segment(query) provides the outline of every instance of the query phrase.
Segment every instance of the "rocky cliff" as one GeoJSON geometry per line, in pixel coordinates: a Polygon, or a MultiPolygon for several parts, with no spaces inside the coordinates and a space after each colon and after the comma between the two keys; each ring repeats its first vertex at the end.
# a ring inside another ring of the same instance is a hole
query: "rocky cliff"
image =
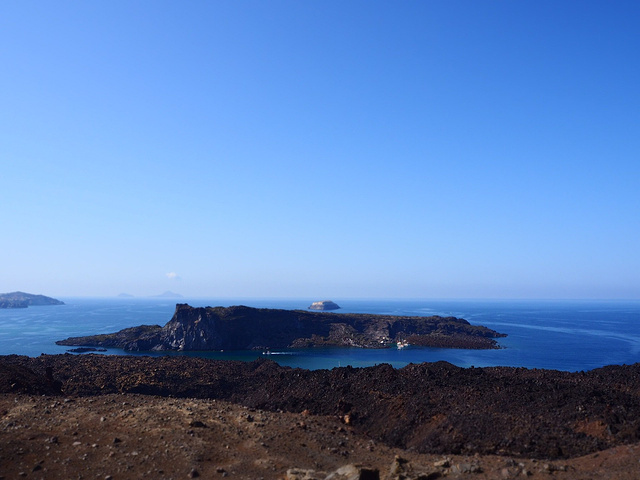
{"type": "Polygon", "coordinates": [[[408,341],[414,344],[448,348],[474,348],[478,349],[499,348],[495,339],[504,335],[482,326],[474,326],[465,320],[453,317],[417,317],[362,314],[342,314],[274,309],[259,309],[243,306],[194,308],[186,304],[178,304],[171,320],[163,328],[157,325],[128,328],[113,334],[69,338],[55,343],[62,345],[111,347],[134,351],[172,351],[239,350],[323,346],[350,346],[366,348],[384,348],[398,341],[408,341]]]}

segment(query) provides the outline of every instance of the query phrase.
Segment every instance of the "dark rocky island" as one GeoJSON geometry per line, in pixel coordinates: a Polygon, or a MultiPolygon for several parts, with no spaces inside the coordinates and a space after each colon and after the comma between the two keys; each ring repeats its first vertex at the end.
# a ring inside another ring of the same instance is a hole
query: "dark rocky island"
{"type": "Polygon", "coordinates": [[[332,310],[336,310],[341,308],[341,307],[332,301],[328,300],[323,301],[313,302],[308,308],[308,309],[313,310],[325,311],[332,310]]]}
{"type": "Polygon", "coordinates": [[[26,308],[30,306],[55,305],[64,305],[64,302],[53,298],[42,295],[36,295],[18,291],[14,292],[0,294],[0,308],[26,308]]]}
{"type": "Polygon", "coordinates": [[[171,320],[163,327],[156,325],[145,325],[124,329],[115,333],[71,338],[55,342],[59,345],[119,348],[130,351],[184,351],[239,350],[328,346],[346,346],[366,348],[384,348],[402,341],[415,345],[450,348],[490,349],[499,347],[495,338],[506,336],[486,327],[472,325],[466,320],[453,317],[420,317],[362,314],[342,314],[296,310],[260,309],[243,306],[194,308],[186,304],[178,304],[171,320]]]}

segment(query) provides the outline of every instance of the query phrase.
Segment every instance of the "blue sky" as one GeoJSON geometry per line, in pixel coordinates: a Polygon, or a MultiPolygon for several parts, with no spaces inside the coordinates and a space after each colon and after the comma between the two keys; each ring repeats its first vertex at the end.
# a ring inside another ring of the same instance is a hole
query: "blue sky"
{"type": "Polygon", "coordinates": [[[207,1],[177,2],[155,1],[38,2],[23,0],[0,2],[0,206],[2,214],[0,292],[18,290],[62,296],[152,295],[170,289],[186,296],[305,297],[312,299],[356,297],[467,298],[640,298],[640,2],[571,1],[207,1]]]}

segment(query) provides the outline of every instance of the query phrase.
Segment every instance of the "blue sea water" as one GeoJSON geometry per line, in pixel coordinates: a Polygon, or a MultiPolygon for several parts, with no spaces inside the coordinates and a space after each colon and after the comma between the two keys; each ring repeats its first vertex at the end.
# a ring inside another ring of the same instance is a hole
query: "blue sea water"
{"type": "MultiPolygon", "coordinates": [[[[340,299],[341,312],[423,316],[444,315],[464,318],[473,324],[483,325],[509,335],[498,340],[502,348],[498,350],[472,350],[411,347],[399,350],[394,348],[375,350],[351,348],[327,348],[295,349],[273,352],[268,358],[288,366],[315,369],[350,365],[357,367],[386,363],[399,367],[412,363],[446,361],[462,367],[507,366],[575,371],[588,370],[612,364],[630,364],[640,361],[640,301],[562,301],[416,300],[358,300],[340,299]]],[[[30,307],[26,309],[0,309],[0,354],[38,355],[64,353],[70,348],[55,345],[55,341],[69,337],[115,332],[123,328],[145,324],[164,324],[172,317],[176,301],[164,299],[129,299],[61,298],[66,304],[62,306],[30,307]]],[[[241,305],[264,308],[306,309],[312,301],[276,299],[185,299],[180,301],[194,306],[241,305]]],[[[252,360],[264,354],[253,351],[228,351],[220,352],[175,353],[171,355],[188,355],[219,359],[252,360]]],[[[120,349],[109,349],[108,354],[124,354],[120,349]]]]}

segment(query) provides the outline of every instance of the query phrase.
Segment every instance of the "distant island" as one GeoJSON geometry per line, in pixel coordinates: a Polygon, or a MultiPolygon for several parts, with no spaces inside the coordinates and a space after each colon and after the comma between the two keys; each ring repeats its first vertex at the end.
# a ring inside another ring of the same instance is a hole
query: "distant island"
{"type": "Polygon", "coordinates": [[[500,348],[495,338],[507,336],[483,326],[474,326],[464,319],[438,316],[420,317],[365,314],[343,314],[297,310],[260,309],[243,306],[195,308],[186,304],[178,304],[171,320],[163,327],[156,325],[145,325],[124,329],[115,333],[71,338],[55,342],[59,345],[119,348],[130,351],[201,351],[224,350],[261,350],[323,346],[378,348],[413,345],[447,348],[492,349],[500,348]]]}
{"type": "Polygon", "coordinates": [[[341,307],[332,301],[328,300],[324,300],[326,301],[321,301],[313,302],[308,308],[308,309],[313,310],[318,310],[322,311],[335,310],[340,309],[341,307]]]}
{"type": "MultiPolygon", "coordinates": [[[[181,294],[169,291],[166,291],[162,293],[157,295],[152,295],[149,297],[154,298],[176,298],[174,299],[183,298],[181,294]]],[[[121,293],[117,295],[117,298],[137,298],[133,295],[128,293],[121,293]]]]}
{"type": "Polygon", "coordinates": [[[182,298],[184,297],[180,294],[169,291],[166,291],[161,294],[153,296],[156,298],[182,298]]]}
{"type": "Polygon", "coordinates": [[[64,305],[64,302],[53,298],[42,295],[36,295],[18,291],[14,292],[0,294],[0,308],[26,308],[30,306],[55,305],[64,305]]]}

